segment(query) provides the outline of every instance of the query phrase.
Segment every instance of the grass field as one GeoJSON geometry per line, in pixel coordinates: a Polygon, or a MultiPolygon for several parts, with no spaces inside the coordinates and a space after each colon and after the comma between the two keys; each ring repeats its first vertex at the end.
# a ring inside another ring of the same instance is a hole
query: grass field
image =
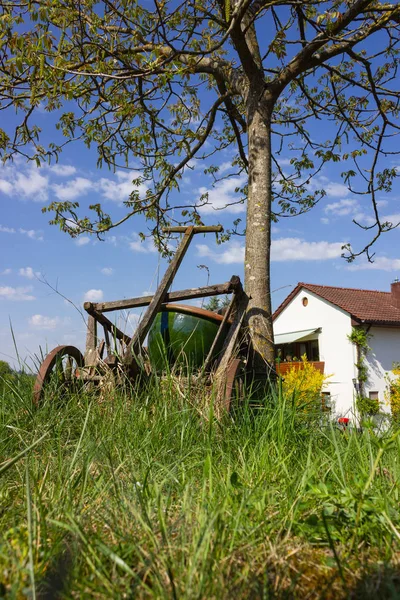
{"type": "Polygon", "coordinates": [[[347,434],[294,412],[289,402],[272,394],[258,410],[246,408],[218,423],[208,402],[187,388],[178,389],[171,378],[142,390],[120,391],[99,396],[84,394],[62,401],[53,393],[38,410],[31,405],[31,380],[22,377],[2,389],[0,403],[0,598],[170,598],[174,599],[361,598],[400,598],[400,516],[399,511],[400,439],[394,430],[378,438],[369,430],[347,434]]]}

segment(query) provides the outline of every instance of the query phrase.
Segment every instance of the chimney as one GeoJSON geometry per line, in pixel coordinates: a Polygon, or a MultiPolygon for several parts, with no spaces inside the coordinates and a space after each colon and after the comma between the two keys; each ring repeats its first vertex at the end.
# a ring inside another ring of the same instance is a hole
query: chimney
{"type": "Polygon", "coordinates": [[[391,304],[398,309],[400,309],[400,281],[396,278],[391,284],[391,304]]]}

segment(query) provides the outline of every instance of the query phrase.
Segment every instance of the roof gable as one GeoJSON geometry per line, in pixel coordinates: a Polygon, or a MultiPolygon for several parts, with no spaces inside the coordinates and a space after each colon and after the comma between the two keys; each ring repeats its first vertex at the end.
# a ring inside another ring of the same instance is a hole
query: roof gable
{"type": "Polygon", "coordinates": [[[302,289],[313,293],[341,309],[349,313],[353,318],[361,323],[367,323],[381,325],[395,325],[400,326],[400,310],[391,304],[392,298],[391,293],[371,290],[367,290],[310,284],[299,282],[297,285],[276,310],[273,315],[274,320],[281,314],[286,307],[302,289]]]}

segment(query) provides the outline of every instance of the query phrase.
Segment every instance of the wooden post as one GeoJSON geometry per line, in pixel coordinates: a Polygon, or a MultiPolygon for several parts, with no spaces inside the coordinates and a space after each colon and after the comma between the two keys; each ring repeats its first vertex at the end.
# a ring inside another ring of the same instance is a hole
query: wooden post
{"type": "MultiPolygon", "coordinates": [[[[210,368],[215,348],[216,348],[224,334],[225,326],[232,313],[233,306],[237,306],[238,302],[238,295],[242,293],[243,291],[242,285],[238,276],[233,276],[230,281],[230,285],[233,290],[233,294],[230,302],[228,306],[208,354],[205,360],[203,367],[203,372],[207,372],[210,368]]],[[[222,356],[225,346],[224,347],[220,356],[222,356]]]]}
{"type": "Polygon", "coordinates": [[[85,362],[85,366],[91,365],[94,363],[96,355],[97,337],[97,323],[93,315],[89,314],[88,319],[86,341],[86,349],[84,358],[85,362]]]}
{"type": "Polygon", "coordinates": [[[214,383],[216,386],[216,398],[215,407],[217,415],[222,415],[223,408],[229,406],[230,398],[227,399],[227,394],[230,395],[231,390],[227,389],[227,375],[229,367],[235,359],[241,340],[242,327],[249,299],[245,292],[239,291],[235,298],[237,300],[235,317],[230,328],[223,347],[214,376],[214,383]]]}
{"type": "Polygon", "coordinates": [[[173,259],[168,267],[166,272],[143,317],[132,339],[125,350],[124,357],[127,363],[131,363],[135,356],[140,354],[141,346],[160,308],[164,300],[166,294],[185,255],[194,234],[194,226],[187,227],[182,240],[177,250],[173,259]]]}

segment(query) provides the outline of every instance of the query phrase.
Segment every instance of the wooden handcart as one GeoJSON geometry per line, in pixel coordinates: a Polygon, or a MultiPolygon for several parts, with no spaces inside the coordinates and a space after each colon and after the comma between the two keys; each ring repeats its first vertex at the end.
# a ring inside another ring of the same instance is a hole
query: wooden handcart
{"type": "Polygon", "coordinates": [[[84,302],[84,308],[88,314],[86,349],[84,356],[77,347],[66,345],[58,346],[48,354],[40,367],[34,386],[34,402],[39,405],[44,397],[48,388],[55,385],[56,390],[66,392],[76,390],[83,386],[100,383],[111,376],[116,381],[122,377],[131,382],[145,380],[149,375],[149,365],[145,358],[144,341],[159,311],[166,303],[230,294],[231,299],[219,327],[211,348],[204,360],[201,375],[209,381],[214,378],[217,382],[221,403],[224,409],[229,410],[233,397],[238,389],[238,385],[244,366],[242,324],[247,304],[247,300],[239,276],[234,276],[226,283],[171,292],[168,291],[193,238],[197,233],[222,232],[222,226],[169,227],[164,233],[184,233],[181,241],[154,295],[107,302],[84,302]],[[145,307],[147,308],[133,336],[129,337],[114,324],[105,314],[112,311],[145,307]],[[215,359],[214,351],[224,338],[222,350],[215,359]],[[105,336],[100,340],[99,331],[101,325],[105,336]],[[242,345],[242,357],[238,355],[238,349],[242,345]],[[228,335],[225,331],[229,324],[228,335]]]}

